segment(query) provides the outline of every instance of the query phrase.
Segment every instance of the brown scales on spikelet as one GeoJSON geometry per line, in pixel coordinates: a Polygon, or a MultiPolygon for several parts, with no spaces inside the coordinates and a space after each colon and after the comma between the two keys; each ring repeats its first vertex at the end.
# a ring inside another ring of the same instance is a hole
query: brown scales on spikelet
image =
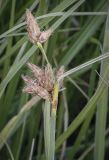
{"type": "Polygon", "coordinates": [[[45,80],[44,84],[45,88],[49,91],[52,91],[53,90],[54,82],[53,72],[50,66],[51,65],[47,65],[45,68],[45,80]]]}
{"type": "Polygon", "coordinates": [[[41,34],[39,38],[39,42],[42,43],[46,42],[51,35],[52,34],[52,30],[50,29],[47,30],[42,32],[41,33],[41,34]]]}
{"type": "MultiPolygon", "coordinates": [[[[63,75],[65,70],[64,71],[64,66],[62,66],[58,69],[60,70],[57,70],[56,75],[56,79],[60,79],[58,78],[63,75]]],[[[59,82],[59,87],[60,89],[63,85],[63,80],[62,78],[59,82]]]]}
{"type": "Polygon", "coordinates": [[[32,82],[31,78],[29,78],[26,76],[22,76],[22,77],[24,81],[27,85],[23,88],[23,92],[25,92],[35,95],[35,94],[43,98],[44,99],[51,101],[51,96],[47,90],[40,86],[37,82],[38,81],[34,82],[34,79],[32,82]]]}
{"type": "Polygon", "coordinates": [[[37,23],[37,22],[34,17],[28,9],[26,11],[26,16],[27,30],[30,41],[33,43],[37,42],[40,35],[41,34],[40,29],[37,23]]]}
{"type": "MultiPolygon", "coordinates": [[[[44,99],[49,100],[51,103],[52,99],[52,94],[54,87],[55,82],[54,75],[52,68],[51,69],[50,65],[47,65],[44,70],[35,65],[31,63],[27,63],[27,64],[29,68],[32,72],[34,76],[32,79],[31,77],[22,75],[22,78],[26,84],[27,85],[23,88],[23,92],[25,92],[29,93],[33,95],[37,95],[44,99]]],[[[64,69],[62,66],[56,73],[56,82],[60,76],[64,73],[64,69]]],[[[62,86],[62,84],[63,80],[59,82],[59,88],[63,87],[62,86]]]]}
{"type": "Polygon", "coordinates": [[[38,42],[43,43],[48,40],[48,39],[51,35],[52,34],[52,30],[50,29],[49,29],[45,31],[41,32],[37,22],[34,17],[28,9],[26,11],[26,17],[27,29],[29,40],[34,44],[38,42]]]}
{"type": "Polygon", "coordinates": [[[45,74],[43,69],[41,69],[37,66],[33,64],[28,62],[27,65],[28,67],[32,72],[34,76],[37,80],[37,81],[39,84],[40,85],[43,87],[42,83],[43,84],[45,80],[45,74]]]}
{"type": "Polygon", "coordinates": [[[27,76],[22,75],[22,79],[24,80],[27,85],[32,84],[36,83],[35,82],[35,80],[34,80],[30,77],[26,75],[27,76]]]}

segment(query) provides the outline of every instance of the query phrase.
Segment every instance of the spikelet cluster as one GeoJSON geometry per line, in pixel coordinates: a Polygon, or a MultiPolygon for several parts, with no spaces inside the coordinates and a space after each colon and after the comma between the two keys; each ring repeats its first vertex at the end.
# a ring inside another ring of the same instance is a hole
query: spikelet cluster
{"type": "MultiPolygon", "coordinates": [[[[31,63],[27,63],[28,68],[32,71],[33,77],[33,78],[30,77],[26,75],[22,75],[22,79],[23,79],[26,85],[23,89],[23,92],[25,92],[29,93],[33,95],[37,95],[44,99],[49,100],[51,103],[52,99],[52,95],[54,87],[55,81],[57,81],[58,78],[63,75],[64,71],[64,68],[62,67],[54,73],[53,74],[53,70],[52,70],[50,65],[49,64],[44,68],[46,69],[42,69],[35,65],[31,63]],[[55,79],[54,77],[55,74],[55,79]]],[[[59,84],[59,88],[61,88],[62,87],[63,79],[59,84]]]]}
{"type": "Polygon", "coordinates": [[[52,30],[50,29],[49,29],[45,31],[43,31],[41,32],[37,22],[31,12],[27,9],[26,12],[26,19],[27,29],[29,40],[34,44],[38,42],[43,43],[48,40],[48,39],[51,35],[52,34],[52,30]]]}

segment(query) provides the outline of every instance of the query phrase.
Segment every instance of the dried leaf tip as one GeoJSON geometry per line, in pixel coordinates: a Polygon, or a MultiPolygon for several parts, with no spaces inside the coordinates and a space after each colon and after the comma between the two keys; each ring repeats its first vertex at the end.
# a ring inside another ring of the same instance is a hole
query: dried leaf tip
{"type": "Polygon", "coordinates": [[[34,44],[38,42],[43,43],[48,40],[48,39],[51,35],[52,34],[52,30],[50,29],[47,30],[42,32],[41,33],[40,28],[37,22],[31,12],[27,9],[26,10],[26,17],[27,29],[29,40],[34,44]]]}

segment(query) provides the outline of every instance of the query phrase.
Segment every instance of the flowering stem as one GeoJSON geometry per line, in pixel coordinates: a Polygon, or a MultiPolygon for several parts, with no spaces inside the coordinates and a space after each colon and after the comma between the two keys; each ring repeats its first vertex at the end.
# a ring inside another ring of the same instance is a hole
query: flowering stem
{"type": "Polygon", "coordinates": [[[37,42],[37,45],[40,50],[42,53],[47,63],[47,64],[51,65],[50,64],[47,57],[42,45],[40,42],[37,42]]]}
{"type": "Polygon", "coordinates": [[[55,153],[55,137],[56,123],[56,114],[57,108],[58,98],[59,86],[58,88],[58,83],[57,81],[54,85],[53,98],[52,102],[51,117],[50,133],[50,146],[51,144],[50,149],[50,158],[48,159],[53,160],[54,160],[55,155],[54,157],[55,153]]]}
{"type": "Polygon", "coordinates": [[[50,120],[51,116],[50,118],[50,106],[51,108],[50,102],[46,100],[45,103],[44,108],[43,106],[43,110],[44,116],[43,114],[44,118],[44,135],[45,147],[45,151],[46,159],[49,160],[51,159],[49,159],[50,149],[50,125],[51,127],[50,122],[51,124],[50,120]]]}
{"type": "Polygon", "coordinates": [[[51,118],[50,123],[51,121],[50,126],[50,145],[49,156],[50,154],[49,160],[54,160],[55,158],[55,132],[56,128],[55,130],[56,126],[56,115],[52,113],[51,114],[51,118]]]}
{"type": "MultiPolygon", "coordinates": [[[[47,104],[49,103],[46,103],[44,111],[44,133],[45,145],[46,159],[49,160],[54,160],[55,150],[55,138],[56,122],[56,115],[58,100],[58,96],[59,88],[57,80],[54,85],[53,94],[51,105],[51,116],[50,114],[50,110],[47,104]]],[[[37,45],[40,50],[42,53],[47,63],[50,67],[52,71],[53,72],[52,68],[49,62],[45,52],[41,43],[37,42],[37,45]]]]}
{"type": "MultiPolygon", "coordinates": [[[[50,67],[52,74],[53,78],[54,76],[51,64],[50,63],[48,60],[48,59],[45,52],[43,47],[41,43],[39,42],[37,42],[37,45],[40,50],[42,53],[47,63],[50,67]]],[[[54,77],[54,79],[55,79],[55,78],[54,77]]]]}

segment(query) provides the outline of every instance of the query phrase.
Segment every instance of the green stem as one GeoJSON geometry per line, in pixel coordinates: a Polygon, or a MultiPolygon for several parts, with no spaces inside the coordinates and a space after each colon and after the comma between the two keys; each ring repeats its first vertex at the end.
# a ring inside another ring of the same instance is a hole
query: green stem
{"type": "Polygon", "coordinates": [[[51,114],[51,119],[50,123],[51,121],[50,130],[50,153],[49,156],[50,154],[49,160],[54,160],[55,154],[55,134],[56,120],[56,113],[55,115],[53,111],[51,114]]]}
{"type": "Polygon", "coordinates": [[[47,57],[45,52],[41,43],[37,42],[37,45],[40,50],[42,53],[47,63],[47,64],[51,65],[50,64],[47,57]]]}
{"type": "Polygon", "coordinates": [[[49,160],[54,160],[55,154],[55,137],[56,123],[56,115],[58,100],[58,94],[59,90],[58,83],[57,81],[54,85],[53,98],[52,102],[51,115],[51,119],[50,123],[51,121],[50,130],[50,155],[49,160]]]}
{"type": "Polygon", "coordinates": [[[41,52],[42,52],[43,56],[45,59],[47,63],[50,67],[52,74],[52,75],[54,78],[55,79],[53,72],[52,67],[47,57],[43,47],[41,43],[39,42],[37,42],[37,45],[41,52]]]}
{"type": "Polygon", "coordinates": [[[50,126],[51,128],[50,123],[50,102],[46,100],[45,103],[43,110],[44,116],[44,139],[45,143],[44,141],[45,145],[45,150],[46,160],[50,160],[49,157],[50,152],[49,154],[50,148],[50,126]]]}

